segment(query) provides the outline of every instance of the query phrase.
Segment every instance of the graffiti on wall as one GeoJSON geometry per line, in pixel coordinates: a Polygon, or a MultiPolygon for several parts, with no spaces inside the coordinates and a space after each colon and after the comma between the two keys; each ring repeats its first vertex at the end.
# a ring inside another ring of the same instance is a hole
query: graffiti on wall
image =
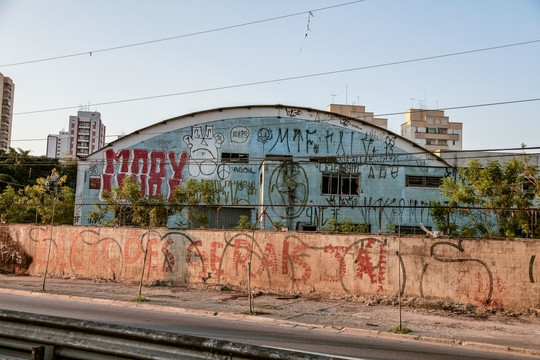
{"type": "MultiPolygon", "coordinates": [[[[167,137],[152,139],[154,150],[142,148],[130,149],[104,150],[105,166],[100,167],[95,163],[89,167],[89,190],[97,189],[101,200],[103,191],[111,191],[113,186],[121,185],[124,177],[134,175],[141,184],[141,197],[163,195],[171,200],[175,187],[181,184],[185,176],[211,179],[222,203],[233,205],[253,205],[257,201],[258,185],[255,177],[260,173],[256,164],[223,161],[221,152],[229,146],[236,150],[241,145],[243,152],[252,154],[251,146],[262,146],[262,152],[267,155],[314,155],[309,164],[285,162],[272,171],[264,194],[273,211],[282,219],[306,222],[308,215],[307,204],[310,198],[317,204],[333,209],[333,214],[337,217],[342,207],[359,208],[360,218],[354,222],[373,223],[382,205],[399,206],[400,210],[384,209],[382,218],[395,224],[398,211],[403,215],[403,207],[408,204],[409,208],[402,220],[410,223],[429,222],[429,212],[422,207],[415,208],[410,203],[423,201],[391,197],[381,198],[366,196],[373,189],[380,189],[381,182],[394,181],[402,178],[403,164],[415,164],[425,166],[428,161],[420,155],[405,155],[396,146],[397,136],[381,130],[366,128],[344,117],[301,109],[283,108],[290,123],[270,127],[262,122],[248,126],[237,124],[222,134],[213,124],[194,125],[184,130],[179,142],[167,137]],[[362,183],[354,193],[309,194],[310,187],[320,182],[328,174],[357,174],[362,183]],[[307,117],[310,121],[341,126],[310,128],[300,116],[307,117]],[[318,169],[319,178],[313,179],[314,169],[318,169]],[[182,145],[187,151],[179,151],[182,145]]],[[[77,208],[77,217],[83,214],[82,210],[77,208]]],[[[309,223],[325,225],[319,221],[309,223]]]]}
{"type": "Polygon", "coordinates": [[[213,175],[216,171],[218,167],[218,152],[224,142],[224,136],[220,133],[215,133],[214,126],[208,125],[200,126],[192,126],[190,135],[185,135],[183,139],[190,151],[189,158],[189,167],[188,165],[189,174],[193,177],[207,177],[213,175]]]}
{"type": "Polygon", "coordinates": [[[183,245],[191,240],[186,235],[173,232],[162,234],[157,231],[132,231],[121,241],[112,236],[109,231],[98,228],[88,229],[72,232],[66,232],[58,231],[52,234],[46,227],[32,227],[29,231],[30,241],[36,244],[36,252],[33,265],[37,272],[43,271],[46,265],[49,242],[51,246],[51,253],[48,270],[52,273],[62,274],[66,273],[77,274],[84,274],[88,276],[100,276],[112,279],[122,279],[133,275],[131,268],[140,268],[144,262],[146,277],[160,277],[177,270],[178,266],[176,259],[173,253],[173,248],[178,244],[183,245]]]}
{"type": "Polygon", "coordinates": [[[183,170],[189,159],[189,154],[185,152],[178,154],[172,151],[167,152],[160,150],[136,149],[122,149],[116,152],[112,149],[109,149],[104,152],[105,160],[105,166],[103,170],[100,192],[100,196],[105,191],[110,192],[113,186],[118,186],[122,184],[123,180],[126,176],[135,176],[137,181],[141,183],[141,197],[164,195],[169,198],[172,196],[173,189],[179,185],[183,179],[183,170]]]}
{"type": "Polygon", "coordinates": [[[440,282],[440,278],[444,273],[457,271],[463,274],[468,274],[476,280],[474,284],[467,280],[460,281],[454,284],[454,288],[445,290],[450,292],[465,293],[469,295],[470,299],[477,303],[484,304],[489,304],[500,301],[500,296],[505,293],[500,286],[500,282],[493,273],[487,263],[483,260],[464,255],[465,251],[463,240],[459,239],[457,243],[446,241],[437,242],[430,246],[430,256],[437,262],[424,264],[420,278],[419,287],[420,296],[425,296],[424,287],[425,282],[429,281],[430,277],[435,277],[439,280],[431,280],[440,282]],[[494,299],[494,287],[499,286],[498,299],[494,299]],[[448,271],[453,266],[455,271],[448,271]]]}
{"type": "Polygon", "coordinates": [[[12,272],[22,272],[28,269],[33,260],[31,256],[27,254],[20,242],[14,240],[11,235],[8,228],[5,226],[0,226],[0,269],[12,272]]]}
{"type": "Polygon", "coordinates": [[[399,253],[395,238],[368,236],[312,235],[308,236],[292,233],[281,233],[271,236],[262,232],[214,232],[131,229],[112,229],[96,227],[53,227],[18,225],[3,228],[0,232],[0,260],[4,269],[11,271],[16,266],[33,274],[43,274],[47,260],[47,249],[51,247],[49,270],[51,274],[64,275],[96,276],[123,281],[139,281],[144,263],[145,281],[170,280],[181,283],[208,281],[242,286],[246,285],[250,267],[252,284],[258,287],[307,291],[317,290],[361,294],[381,294],[394,295],[399,291],[402,295],[446,299],[483,305],[500,306],[511,303],[526,303],[534,307],[540,300],[540,288],[537,282],[540,274],[540,266],[536,260],[538,249],[537,243],[523,243],[512,241],[462,240],[411,238],[401,242],[399,253]]]}
{"type": "Polygon", "coordinates": [[[322,247],[311,246],[294,235],[288,236],[280,245],[273,242],[260,242],[250,234],[238,232],[224,242],[218,241],[212,241],[210,245],[210,254],[206,252],[202,241],[193,242],[188,249],[186,257],[186,264],[195,271],[199,272],[199,277],[203,278],[210,272],[217,275],[217,282],[236,280],[244,286],[247,279],[247,275],[251,264],[251,278],[267,284],[271,288],[274,278],[283,277],[287,278],[292,288],[298,288],[319,278],[324,282],[339,283],[345,292],[351,292],[344,278],[348,277],[368,288],[373,287],[376,292],[382,292],[385,283],[387,246],[386,241],[372,238],[359,239],[348,246],[339,246],[329,245],[322,247]],[[315,265],[309,258],[319,258],[321,253],[333,254],[333,259],[327,264],[321,264],[315,265]],[[229,274],[223,269],[230,269],[229,274]],[[316,273],[322,268],[322,273],[316,273]]]}
{"type": "Polygon", "coordinates": [[[303,212],[309,197],[309,181],[305,169],[297,163],[293,162],[284,162],[273,170],[269,182],[269,200],[273,210],[283,218],[288,219],[298,218],[303,212]],[[285,207],[284,212],[281,206],[285,207]]]}

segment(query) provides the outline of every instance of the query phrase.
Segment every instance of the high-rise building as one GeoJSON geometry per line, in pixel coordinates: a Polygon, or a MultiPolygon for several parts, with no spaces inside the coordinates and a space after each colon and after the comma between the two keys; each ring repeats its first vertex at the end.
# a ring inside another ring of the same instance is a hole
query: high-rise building
{"type": "Polygon", "coordinates": [[[46,156],[50,158],[68,158],[72,157],[69,150],[70,148],[70,144],[69,133],[66,131],[60,131],[58,135],[50,134],[47,139],[47,149],[46,156]]]}
{"type": "Polygon", "coordinates": [[[401,135],[432,151],[443,150],[462,150],[462,123],[449,121],[449,117],[445,116],[443,111],[437,110],[415,109],[408,109],[406,112],[406,122],[401,125],[401,135]]]}
{"type": "Polygon", "coordinates": [[[106,128],[101,121],[101,114],[98,112],[82,111],[78,111],[77,116],[70,116],[69,127],[69,157],[84,157],[102,148],[105,144],[105,132],[106,128]]]}
{"type": "Polygon", "coordinates": [[[362,120],[367,122],[378,126],[387,129],[388,125],[388,120],[383,118],[374,118],[373,112],[365,112],[365,106],[350,105],[336,104],[331,104],[327,106],[327,111],[332,112],[351,117],[357,119],[362,120]]]}
{"type": "Polygon", "coordinates": [[[13,109],[14,89],[15,87],[13,81],[8,77],[4,77],[0,72],[0,93],[2,97],[0,112],[0,150],[7,150],[11,145],[11,135],[12,123],[13,109]]]}

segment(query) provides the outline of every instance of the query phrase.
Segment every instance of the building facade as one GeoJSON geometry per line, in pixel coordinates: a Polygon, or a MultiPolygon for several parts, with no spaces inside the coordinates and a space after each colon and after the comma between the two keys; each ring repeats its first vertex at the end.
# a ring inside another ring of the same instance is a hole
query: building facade
{"type": "Polygon", "coordinates": [[[98,112],[82,111],[78,111],[77,116],[70,116],[69,123],[69,156],[73,158],[78,157],[84,157],[102,148],[105,144],[105,133],[106,129],[101,120],[101,114],[98,112]]]}
{"type": "Polygon", "coordinates": [[[462,150],[462,123],[449,121],[448,117],[444,115],[444,111],[436,110],[414,109],[408,109],[406,112],[406,122],[401,125],[401,135],[406,138],[415,142],[431,151],[458,151],[462,150]]]}
{"type": "Polygon", "coordinates": [[[50,158],[57,158],[62,159],[67,158],[71,158],[70,151],[70,137],[68,131],[60,131],[58,135],[50,134],[47,138],[47,147],[46,156],[50,158]]]}
{"type": "Polygon", "coordinates": [[[0,72],[0,94],[2,94],[2,98],[0,112],[0,150],[5,150],[6,152],[11,145],[11,135],[13,112],[13,108],[14,94],[15,86],[12,80],[8,77],[3,76],[0,72]]]}
{"type": "Polygon", "coordinates": [[[370,123],[386,129],[388,128],[388,120],[383,118],[375,118],[373,112],[365,112],[365,106],[351,105],[335,104],[331,104],[327,106],[327,111],[350,117],[370,123]]]}
{"type": "MultiPolygon", "coordinates": [[[[209,227],[233,228],[241,215],[248,215],[252,223],[267,229],[277,222],[292,230],[320,230],[331,220],[338,223],[347,221],[368,226],[371,232],[385,231],[391,225],[400,225],[403,233],[422,224],[432,226],[428,206],[430,200],[440,199],[439,184],[443,176],[451,175],[453,171],[446,162],[424,148],[385,129],[357,119],[314,109],[279,105],[269,106],[263,105],[227,108],[198,112],[166,120],[123,137],[79,161],[78,170],[75,224],[89,225],[89,211],[94,210],[93,204],[101,202],[103,193],[122,183],[125,176],[134,176],[141,185],[141,197],[161,195],[172,200],[173,189],[190,178],[210,180],[221,201],[213,218],[209,218],[209,227]]],[[[183,221],[170,217],[168,226],[173,227],[183,221]]]]}

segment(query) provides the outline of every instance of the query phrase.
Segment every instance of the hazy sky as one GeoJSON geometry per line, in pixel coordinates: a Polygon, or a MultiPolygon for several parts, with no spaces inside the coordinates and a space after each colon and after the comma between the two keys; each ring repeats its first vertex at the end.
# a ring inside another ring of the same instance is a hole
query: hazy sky
{"type": "MultiPolygon", "coordinates": [[[[222,107],[257,104],[284,104],[324,109],[330,102],[366,105],[366,110],[379,114],[402,112],[411,107],[442,108],[540,98],[540,42],[429,60],[374,67],[384,64],[517,43],[540,40],[540,0],[411,0],[369,0],[318,10],[349,2],[345,0],[299,0],[295,1],[149,0],[0,0],[0,71],[15,82],[15,113],[12,131],[12,147],[30,150],[32,155],[44,155],[46,148],[46,136],[67,128],[70,115],[75,115],[80,105],[101,112],[108,135],[126,134],[160,121],[191,112],[222,107]],[[195,93],[105,105],[93,104],[187,92],[195,93]],[[175,39],[110,51],[99,50],[170,37],[175,39]],[[34,63],[6,66],[10,64],[80,53],[84,55],[34,63]],[[353,68],[363,69],[292,80],[270,81],[300,76],[338,71],[353,68]],[[212,32],[207,31],[277,17],[283,18],[212,32]],[[256,82],[267,83],[212,91],[194,92],[256,82]],[[20,113],[64,107],[72,109],[25,114],[20,113]]],[[[445,111],[452,121],[463,122],[465,149],[513,148],[521,145],[540,146],[540,101],[445,111]]],[[[406,115],[388,116],[390,130],[398,133],[406,115]]],[[[109,136],[107,142],[117,138],[109,136]]]]}

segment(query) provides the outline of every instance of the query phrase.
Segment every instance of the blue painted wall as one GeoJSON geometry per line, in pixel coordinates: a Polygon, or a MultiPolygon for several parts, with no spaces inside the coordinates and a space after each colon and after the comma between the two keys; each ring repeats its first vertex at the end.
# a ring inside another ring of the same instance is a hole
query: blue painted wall
{"type": "MultiPolygon", "coordinates": [[[[77,195],[79,203],[84,203],[75,210],[78,224],[88,224],[88,211],[93,209],[91,204],[99,201],[101,193],[117,185],[125,175],[135,175],[143,185],[142,196],[161,194],[170,196],[172,188],[189,178],[212,180],[219,193],[222,205],[243,206],[252,210],[252,222],[256,221],[264,209],[269,216],[261,216],[267,228],[271,228],[270,219],[292,229],[322,227],[332,218],[339,222],[347,218],[353,222],[370,224],[372,232],[386,231],[387,223],[416,226],[420,223],[431,226],[429,210],[421,207],[436,199],[442,200],[438,188],[407,186],[407,176],[428,177],[443,177],[451,174],[450,167],[427,151],[388,131],[353,119],[315,110],[299,108],[289,108],[275,116],[253,116],[229,117],[226,113],[221,120],[218,114],[213,114],[212,121],[177,120],[171,125],[165,122],[119,140],[82,161],[79,170],[77,195]],[[340,181],[339,188],[329,186],[323,178],[340,181]],[[342,193],[344,183],[348,188],[342,193]]],[[[178,221],[171,219],[169,225],[173,226],[178,221]]]]}

